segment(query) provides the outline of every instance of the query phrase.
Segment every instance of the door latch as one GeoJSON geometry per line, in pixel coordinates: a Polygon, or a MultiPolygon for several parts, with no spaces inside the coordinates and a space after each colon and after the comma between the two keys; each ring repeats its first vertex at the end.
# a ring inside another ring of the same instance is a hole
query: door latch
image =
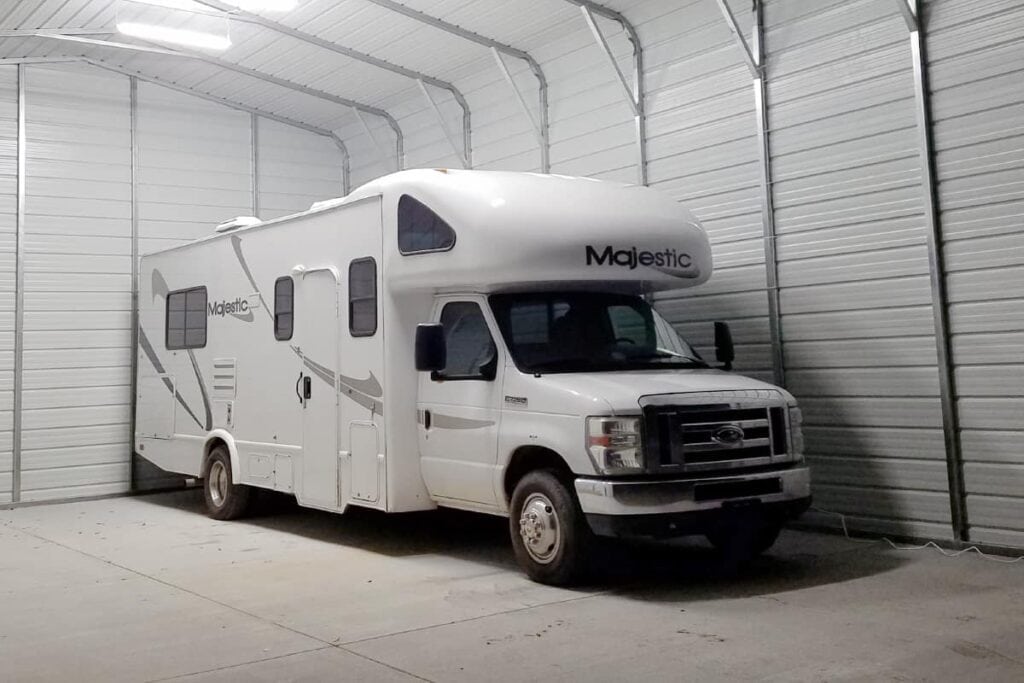
{"type": "Polygon", "coordinates": [[[302,380],[303,384],[303,398],[308,401],[311,397],[311,376],[304,376],[302,380]]]}

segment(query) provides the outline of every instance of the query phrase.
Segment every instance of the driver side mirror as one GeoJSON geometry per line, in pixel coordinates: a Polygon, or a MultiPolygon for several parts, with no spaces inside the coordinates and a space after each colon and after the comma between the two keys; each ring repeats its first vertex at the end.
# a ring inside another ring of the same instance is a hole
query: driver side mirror
{"type": "Polygon", "coordinates": [[[716,359],[723,364],[722,369],[727,371],[731,371],[735,355],[733,342],[729,325],[725,322],[714,322],[714,338],[716,355],[716,359]]]}
{"type": "Polygon", "coordinates": [[[415,364],[418,371],[438,372],[444,369],[447,361],[447,355],[446,342],[443,325],[439,323],[425,323],[417,325],[415,339],[415,364]]]}

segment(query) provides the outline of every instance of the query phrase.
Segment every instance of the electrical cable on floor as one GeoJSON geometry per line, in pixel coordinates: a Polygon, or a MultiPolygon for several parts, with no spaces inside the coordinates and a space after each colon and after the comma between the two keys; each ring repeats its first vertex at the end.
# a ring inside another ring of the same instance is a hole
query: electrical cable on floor
{"type": "Polygon", "coordinates": [[[905,551],[920,550],[932,547],[945,557],[956,557],[973,551],[986,560],[1006,564],[1013,564],[1024,560],[1024,556],[1012,557],[1004,557],[984,553],[976,546],[971,546],[955,551],[944,549],[935,542],[929,541],[921,545],[900,545],[885,536],[879,539],[867,539],[855,538],[851,536],[847,526],[845,514],[812,506],[810,510],[828,515],[832,515],[839,518],[844,536],[849,540],[856,543],[873,544],[883,543],[887,544],[893,549],[899,551],[905,551]]]}

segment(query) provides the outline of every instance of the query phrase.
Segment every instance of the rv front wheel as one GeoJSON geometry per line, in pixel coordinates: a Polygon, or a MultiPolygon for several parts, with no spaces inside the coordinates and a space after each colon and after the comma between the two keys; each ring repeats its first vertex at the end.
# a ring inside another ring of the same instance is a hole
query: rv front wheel
{"type": "Polygon", "coordinates": [[[233,480],[229,453],[224,446],[217,446],[211,451],[204,468],[204,494],[208,515],[214,519],[223,520],[235,519],[244,515],[248,507],[251,491],[248,486],[232,484],[233,480]]]}
{"type": "Polygon", "coordinates": [[[570,584],[581,576],[586,560],[590,530],[575,498],[567,486],[550,470],[536,470],[527,474],[517,483],[511,499],[510,530],[514,551],[518,561],[530,578],[541,583],[556,585],[570,584]]]}

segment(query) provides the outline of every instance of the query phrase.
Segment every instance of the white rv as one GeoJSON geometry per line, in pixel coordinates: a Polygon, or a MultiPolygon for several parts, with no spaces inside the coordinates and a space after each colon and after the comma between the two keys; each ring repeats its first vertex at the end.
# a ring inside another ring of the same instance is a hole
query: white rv
{"type": "MultiPolygon", "coordinates": [[[[135,445],[138,453],[165,470],[202,479],[210,515],[220,520],[242,515],[253,487],[287,492],[305,506],[340,512],[353,505],[394,512],[450,507],[508,516],[515,554],[527,573],[539,582],[566,583],[586,568],[587,543],[595,536],[703,534],[737,556],[751,557],[771,545],[783,523],[804,510],[810,502],[809,475],[802,458],[800,415],[792,396],[780,388],[713,368],[647,303],[644,294],[701,284],[712,275],[709,239],[695,218],[677,203],[648,188],[533,173],[419,170],[391,174],[305,212],[271,221],[238,220],[195,242],[142,257],[138,298],[140,321],[135,445]]],[[[719,326],[719,360],[732,361],[727,327],[719,326]]]]}

